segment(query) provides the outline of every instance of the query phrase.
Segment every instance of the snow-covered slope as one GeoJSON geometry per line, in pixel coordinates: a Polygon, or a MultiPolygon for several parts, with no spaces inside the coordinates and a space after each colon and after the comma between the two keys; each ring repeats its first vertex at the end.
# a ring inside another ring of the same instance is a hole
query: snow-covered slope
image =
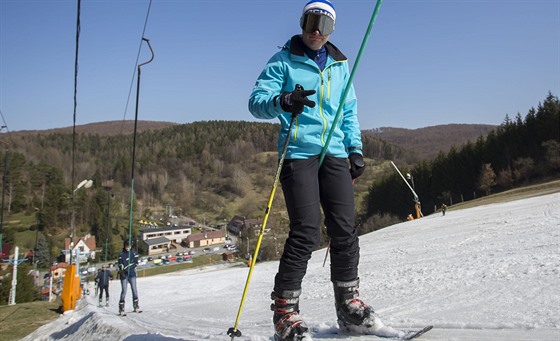
{"type": "MultiPolygon", "coordinates": [[[[451,211],[444,216],[438,214],[389,227],[361,237],[360,292],[363,299],[374,307],[386,324],[403,329],[413,329],[432,323],[435,328],[418,340],[560,340],[560,193],[516,201],[451,211]]],[[[119,282],[112,281],[110,290],[112,305],[108,308],[95,307],[96,299],[92,296],[81,299],[76,310],[67,313],[28,336],[24,340],[229,340],[226,332],[234,323],[249,268],[217,265],[204,268],[138,279],[140,305],[145,311],[141,314],[129,314],[125,317],[117,317],[117,303],[120,292],[119,282]]],[[[308,324],[319,333],[314,340],[340,340],[346,337],[321,333],[337,330],[328,265],[322,268],[325,249],[314,252],[304,282],[300,308],[308,324]]],[[[239,326],[243,336],[235,340],[271,340],[272,332],[270,297],[277,262],[256,264],[239,326]]],[[[350,340],[372,340],[376,337],[355,337],[350,340]]],[[[127,298],[127,310],[131,310],[130,289],[127,298]]]]}

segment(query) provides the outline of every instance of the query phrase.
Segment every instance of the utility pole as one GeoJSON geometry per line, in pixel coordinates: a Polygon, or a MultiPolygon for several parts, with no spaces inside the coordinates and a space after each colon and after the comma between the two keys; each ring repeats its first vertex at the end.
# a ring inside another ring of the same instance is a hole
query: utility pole
{"type": "Polygon", "coordinates": [[[108,258],[108,244],[110,225],[110,204],[111,192],[113,185],[113,180],[106,180],[108,181],[103,181],[102,185],[105,190],[107,191],[107,225],[105,239],[105,262],[107,262],[108,258]]]}
{"type": "MultiPolygon", "coordinates": [[[[2,195],[1,199],[0,218],[0,253],[1,255],[3,251],[2,247],[3,243],[3,222],[4,202],[6,186],[6,179],[8,175],[8,144],[5,142],[0,140],[0,143],[5,144],[6,146],[4,157],[4,167],[2,179],[2,195]]],[[[0,131],[4,130],[2,129],[7,129],[7,126],[1,126],[0,131]]]]}
{"type": "Polygon", "coordinates": [[[26,260],[25,258],[22,259],[18,259],[19,250],[19,246],[15,246],[14,255],[13,259],[4,260],[4,262],[8,262],[13,265],[12,281],[12,285],[10,290],[9,295],[8,305],[15,305],[16,303],[15,299],[16,299],[17,276],[17,269],[18,265],[26,260]]]}
{"type": "Polygon", "coordinates": [[[37,258],[38,242],[38,238],[40,222],[40,209],[35,207],[32,207],[35,209],[36,213],[36,233],[35,244],[33,252],[33,264],[34,270],[37,270],[37,258]]]}

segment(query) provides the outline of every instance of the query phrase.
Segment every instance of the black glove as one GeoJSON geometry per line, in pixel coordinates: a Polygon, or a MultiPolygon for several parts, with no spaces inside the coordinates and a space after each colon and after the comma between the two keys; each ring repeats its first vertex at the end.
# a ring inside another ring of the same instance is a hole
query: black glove
{"type": "Polygon", "coordinates": [[[316,93],[316,90],[305,90],[300,86],[296,86],[296,90],[290,92],[286,92],[281,95],[279,101],[282,108],[285,112],[289,112],[296,116],[303,112],[304,106],[313,107],[317,104],[306,97],[316,93]]]}
{"type": "Polygon", "coordinates": [[[365,163],[361,154],[357,153],[350,153],[348,157],[350,161],[350,172],[352,179],[355,179],[362,175],[365,169],[366,164],[365,163]]]}

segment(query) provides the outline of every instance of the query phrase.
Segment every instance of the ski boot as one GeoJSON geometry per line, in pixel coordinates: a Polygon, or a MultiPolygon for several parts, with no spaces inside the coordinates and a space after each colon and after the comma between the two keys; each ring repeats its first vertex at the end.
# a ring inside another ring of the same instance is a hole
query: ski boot
{"type": "Polygon", "coordinates": [[[347,282],[337,281],[333,281],[335,298],[335,304],[339,327],[341,331],[349,333],[364,334],[377,334],[377,331],[384,326],[383,323],[375,313],[372,307],[364,303],[359,297],[359,279],[347,282]]]}
{"type": "Polygon", "coordinates": [[[333,281],[335,296],[335,304],[337,315],[339,328],[342,333],[364,335],[374,335],[380,337],[407,340],[415,338],[432,329],[432,326],[428,326],[423,329],[415,331],[407,331],[396,329],[390,326],[385,325],[378,315],[374,311],[372,307],[364,303],[359,297],[358,286],[359,288],[359,279],[347,282],[337,281],[333,281]]]}
{"type": "Polygon", "coordinates": [[[274,312],[273,317],[273,321],[275,330],[274,341],[304,341],[311,340],[311,337],[308,332],[308,328],[299,313],[299,297],[301,293],[301,290],[284,290],[279,293],[273,291],[270,298],[274,301],[271,305],[271,310],[274,312]]]}
{"type": "Polygon", "coordinates": [[[126,316],[126,313],[124,311],[125,302],[119,302],[119,315],[124,316],[126,316]]]}
{"type": "Polygon", "coordinates": [[[138,299],[134,299],[133,302],[133,306],[134,310],[132,310],[136,313],[139,313],[143,311],[139,308],[138,299]]]}
{"type": "Polygon", "coordinates": [[[102,307],[103,307],[102,300],[103,299],[99,299],[99,305],[97,306],[102,307]]]}
{"type": "Polygon", "coordinates": [[[106,305],[104,306],[109,307],[109,298],[106,298],[106,305]]]}

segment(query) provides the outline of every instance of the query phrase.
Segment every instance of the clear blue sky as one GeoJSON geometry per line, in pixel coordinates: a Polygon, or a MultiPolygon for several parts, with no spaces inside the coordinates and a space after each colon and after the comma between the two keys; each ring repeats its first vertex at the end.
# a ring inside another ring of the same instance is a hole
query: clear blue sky
{"type": "MultiPolygon", "coordinates": [[[[415,128],[452,123],[501,124],[506,115],[525,114],[545,98],[549,91],[560,96],[560,0],[384,0],[354,81],[359,101],[360,128],[397,127],[415,128]]],[[[255,120],[247,109],[247,101],[255,80],[269,58],[294,34],[300,33],[299,17],[306,0],[203,0],[197,1],[153,0],[144,36],[151,40],[156,60],[142,68],[139,113],[139,119],[183,123],[206,120],[255,120]]],[[[44,129],[72,126],[75,44],[77,0],[0,0],[0,110],[9,131],[44,129]]],[[[136,60],[150,0],[82,0],[80,30],[77,124],[134,118],[136,90],[136,60]]],[[[376,2],[372,0],[334,0],[337,13],[337,27],[330,40],[348,56],[353,65],[376,2]]],[[[144,43],[140,55],[139,62],[149,60],[149,50],[144,43]]]]}

